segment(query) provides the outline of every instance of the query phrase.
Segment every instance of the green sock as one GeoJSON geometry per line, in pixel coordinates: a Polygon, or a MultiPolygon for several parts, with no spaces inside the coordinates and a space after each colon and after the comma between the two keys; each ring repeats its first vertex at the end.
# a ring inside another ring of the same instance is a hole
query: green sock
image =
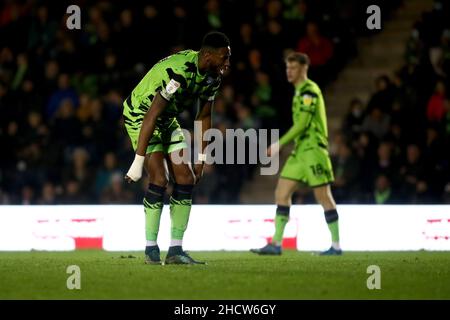
{"type": "Polygon", "coordinates": [[[163,200],[165,188],[163,187],[152,184],[151,183],[143,201],[145,214],[145,223],[146,239],[147,241],[156,242],[159,230],[160,222],[161,215],[163,207],[163,200]]]}
{"type": "Polygon", "coordinates": [[[174,191],[170,199],[171,230],[171,236],[172,240],[182,240],[186,229],[188,224],[192,202],[192,191],[193,185],[178,185],[178,184],[174,186],[174,191]]]}
{"type": "Polygon", "coordinates": [[[333,244],[334,243],[338,243],[339,241],[339,233],[338,218],[338,214],[336,209],[332,209],[324,212],[326,221],[331,234],[333,244]]]}
{"type": "Polygon", "coordinates": [[[289,220],[289,213],[290,207],[288,206],[278,206],[276,211],[275,222],[275,233],[272,239],[272,243],[279,245],[283,244],[282,243],[283,236],[284,230],[286,225],[289,220]]]}
{"type": "Polygon", "coordinates": [[[332,242],[339,242],[339,228],[338,221],[334,221],[334,222],[328,224],[328,227],[330,231],[332,239],[332,242]]]}

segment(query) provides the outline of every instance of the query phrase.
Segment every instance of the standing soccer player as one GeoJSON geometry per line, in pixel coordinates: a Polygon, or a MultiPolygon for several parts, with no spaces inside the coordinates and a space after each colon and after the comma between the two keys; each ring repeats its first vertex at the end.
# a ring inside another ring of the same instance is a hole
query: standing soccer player
{"type": "Polygon", "coordinates": [[[275,193],[277,207],[275,219],[275,233],[271,243],[259,249],[251,249],[254,253],[270,255],[279,255],[283,252],[281,247],[284,230],[288,221],[292,195],[298,187],[300,182],[304,182],[313,189],[316,201],[323,207],[326,221],[331,234],[332,244],[328,250],[321,253],[323,255],[341,255],[342,251],[339,245],[338,215],[335,202],[331,192],[330,185],[334,180],[332,167],[328,151],[328,138],[325,105],[321,91],[317,84],[306,77],[310,63],[307,55],[300,53],[292,53],[286,57],[286,72],[288,82],[295,86],[295,92],[292,103],[293,125],[286,134],[281,137],[279,141],[268,148],[268,156],[274,156],[280,149],[291,141],[295,141],[295,147],[282,169],[275,193]]]}
{"type": "MultiPolygon", "coordinates": [[[[211,127],[211,109],[223,75],[230,65],[230,42],[225,34],[218,32],[210,32],[204,36],[200,51],[185,50],[165,58],[155,64],[134,89],[124,103],[124,119],[126,128],[136,154],[133,162],[125,178],[128,182],[137,181],[141,178],[143,167],[149,175],[149,186],[143,201],[145,213],[145,223],[146,237],[145,260],[146,264],[162,264],[157,240],[165,190],[168,182],[165,166],[165,160],[175,182],[170,201],[171,231],[171,243],[165,260],[165,264],[192,264],[201,263],[191,258],[182,248],[182,240],[187,227],[192,203],[192,188],[202,175],[203,163],[195,164],[193,171],[189,164],[175,162],[187,152],[187,145],[176,116],[183,111],[194,107],[197,102],[201,108],[195,120],[202,121],[202,134],[211,127]]],[[[205,161],[203,151],[207,144],[203,141],[198,159],[205,161]]]]}

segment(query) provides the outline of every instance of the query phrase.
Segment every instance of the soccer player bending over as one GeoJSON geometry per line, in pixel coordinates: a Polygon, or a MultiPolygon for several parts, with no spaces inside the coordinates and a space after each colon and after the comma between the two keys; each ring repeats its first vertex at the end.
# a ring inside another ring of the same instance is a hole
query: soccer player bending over
{"type": "Polygon", "coordinates": [[[326,221],[331,234],[332,244],[328,250],[321,253],[323,255],[342,255],[339,242],[338,215],[335,202],[331,193],[330,184],[334,180],[332,167],[328,151],[328,138],[325,105],[321,91],[317,84],[309,79],[307,75],[309,64],[309,59],[307,55],[300,53],[292,53],[286,57],[286,72],[288,82],[296,86],[292,104],[293,118],[293,125],[286,134],[281,137],[279,141],[268,148],[268,156],[274,156],[284,146],[294,139],[295,145],[293,151],[287,160],[281,172],[275,192],[275,198],[277,206],[275,220],[275,233],[271,243],[259,249],[251,249],[253,253],[279,255],[283,252],[281,247],[284,230],[288,221],[292,195],[296,190],[300,182],[304,182],[313,189],[316,201],[323,207],[326,221]]]}
{"type": "MultiPolygon", "coordinates": [[[[211,109],[223,75],[230,65],[230,44],[227,36],[219,32],[212,32],[205,35],[200,51],[187,50],[179,52],[163,59],[154,65],[135,88],[124,103],[124,116],[125,126],[136,154],[133,162],[125,178],[128,182],[140,180],[144,167],[149,177],[149,185],[143,201],[145,213],[145,225],[146,237],[145,260],[146,264],[162,264],[157,240],[165,190],[168,182],[165,166],[165,160],[175,182],[170,201],[171,231],[171,243],[165,260],[165,264],[192,264],[201,263],[191,258],[182,248],[183,236],[187,227],[192,203],[192,188],[202,175],[203,162],[194,165],[193,170],[188,163],[177,163],[187,151],[187,145],[176,116],[185,110],[192,108],[199,101],[200,109],[195,120],[202,121],[202,134],[211,127],[211,109]]],[[[199,159],[204,161],[204,150],[206,143],[202,142],[199,159]]]]}

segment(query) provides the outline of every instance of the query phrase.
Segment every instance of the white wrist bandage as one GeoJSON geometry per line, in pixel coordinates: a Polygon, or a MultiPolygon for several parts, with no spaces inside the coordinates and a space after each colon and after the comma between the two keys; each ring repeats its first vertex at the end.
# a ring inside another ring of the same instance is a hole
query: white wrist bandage
{"type": "Polygon", "coordinates": [[[127,176],[136,182],[137,181],[141,178],[142,174],[143,167],[145,158],[145,156],[141,156],[136,154],[135,157],[135,158],[127,174],[127,176]]]}
{"type": "Polygon", "coordinates": [[[207,158],[206,154],[199,153],[198,156],[199,161],[201,161],[205,162],[207,158]]]}

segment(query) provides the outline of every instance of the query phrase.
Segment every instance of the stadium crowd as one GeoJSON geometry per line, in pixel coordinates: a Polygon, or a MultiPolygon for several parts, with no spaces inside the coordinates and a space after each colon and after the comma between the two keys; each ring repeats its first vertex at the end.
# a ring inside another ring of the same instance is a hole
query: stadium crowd
{"type": "Polygon", "coordinates": [[[450,203],[450,102],[448,93],[450,84],[450,4],[445,1],[435,1],[433,10],[423,14],[420,20],[415,23],[405,47],[405,58],[403,67],[391,76],[382,76],[376,79],[374,92],[366,105],[357,99],[351,102],[349,111],[344,120],[341,133],[335,137],[334,146],[334,167],[336,178],[334,190],[338,202],[390,204],[411,203],[417,204],[450,203]]]}
{"type": "MultiPolygon", "coordinates": [[[[121,118],[123,100],[153,64],[170,53],[189,48],[198,49],[203,35],[208,30],[220,30],[229,35],[232,43],[232,70],[225,79],[215,105],[213,125],[221,130],[229,128],[279,128],[284,132],[290,125],[292,88],[286,83],[283,58],[287,49],[300,50],[309,54],[312,63],[311,78],[326,86],[356,53],[355,38],[368,35],[365,20],[358,12],[365,12],[368,1],[280,0],[259,1],[216,0],[180,1],[135,1],[129,6],[124,2],[96,1],[72,1],[80,6],[82,13],[81,30],[69,30],[66,26],[66,9],[69,3],[31,0],[7,0],[0,7],[0,145],[2,149],[0,179],[0,204],[50,204],[141,203],[147,181],[129,186],[123,183],[123,177],[133,157],[133,152],[121,118]]],[[[384,77],[376,80],[377,91],[366,107],[361,101],[353,101],[341,133],[332,141],[336,180],[334,189],[339,202],[408,203],[441,202],[448,191],[448,140],[450,129],[450,114],[445,91],[448,86],[449,48],[448,21],[440,9],[428,15],[416,26],[408,43],[405,67],[392,78],[384,77]],[[429,23],[439,17],[441,24],[429,23]]],[[[240,190],[245,181],[252,178],[254,165],[217,165],[205,166],[204,178],[195,190],[194,203],[239,203],[240,190]]],[[[195,108],[179,115],[183,128],[192,129],[195,108]]],[[[387,11],[399,5],[399,1],[382,1],[387,11]]]]}

